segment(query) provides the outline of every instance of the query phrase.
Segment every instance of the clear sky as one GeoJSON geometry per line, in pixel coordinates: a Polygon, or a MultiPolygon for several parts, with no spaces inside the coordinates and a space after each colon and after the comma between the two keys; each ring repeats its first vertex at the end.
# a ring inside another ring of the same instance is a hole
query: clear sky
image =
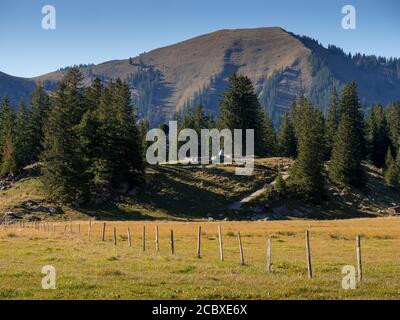
{"type": "Polygon", "coordinates": [[[124,59],[137,54],[203,34],[221,29],[278,26],[297,34],[310,36],[317,39],[325,45],[334,44],[342,48],[347,52],[355,52],[400,57],[400,0],[204,0],[44,0],[0,0],[0,71],[17,76],[30,77],[53,71],[61,67],[83,63],[98,63],[115,59],[124,59]],[[341,8],[349,3],[357,9],[357,30],[344,30],[341,25],[342,15],[341,8]],[[53,5],[56,9],[56,30],[42,30],[42,9],[43,5],[53,5]]]}

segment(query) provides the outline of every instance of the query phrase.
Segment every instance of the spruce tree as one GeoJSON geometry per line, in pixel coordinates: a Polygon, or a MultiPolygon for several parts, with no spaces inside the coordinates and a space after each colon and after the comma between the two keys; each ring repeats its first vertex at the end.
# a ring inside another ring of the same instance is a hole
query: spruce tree
{"type": "Polygon", "coordinates": [[[386,165],[385,174],[385,178],[386,184],[390,187],[398,189],[400,186],[400,163],[399,158],[398,156],[397,161],[394,160],[391,153],[390,149],[389,149],[386,156],[386,162],[385,160],[386,165]]]}
{"type": "Polygon", "coordinates": [[[323,116],[319,109],[314,109],[310,103],[303,97],[300,102],[299,107],[301,111],[301,120],[298,125],[298,155],[295,163],[291,169],[291,184],[299,194],[305,197],[305,199],[317,202],[321,201],[325,195],[325,183],[323,174],[324,170],[324,147],[325,143],[324,122],[323,116]]]}
{"type": "Polygon", "coordinates": [[[15,146],[15,156],[16,170],[19,171],[31,162],[31,156],[32,146],[31,142],[29,138],[29,131],[30,113],[27,107],[22,100],[18,106],[18,108],[15,117],[15,126],[14,130],[15,146]]]}
{"type": "Polygon", "coordinates": [[[296,139],[295,134],[294,128],[291,122],[290,115],[286,112],[281,122],[278,139],[279,150],[279,154],[284,157],[295,158],[297,153],[296,139]]]}
{"type": "Polygon", "coordinates": [[[345,86],[343,90],[338,113],[340,121],[343,116],[347,115],[351,125],[355,130],[355,135],[356,143],[353,147],[353,153],[358,160],[359,158],[364,159],[366,152],[365,138],[364,117],[363,113],[362,113],[357,91],[357,86],[355,82],[350,82],[345,86]]]}
{"type": "Polygon", "coordinates": [[[365,184],[365,175],[362,166],[362,160],[360,150],[361,149],[360,145],[359,132],[354,124],[354,120],[349,113],[344,113],[341,118],[333,146],[332,157],[329,168],[329,173],[332,180],[341,187],[349,189],[353,187],[362,188],[365,184]]]}
{"type": "Polygon", "coordinates": [[[17,168],[15,148],[15,117],[13,109],[9,102],[7,98],[3,98],[2,104],[0,110],[0,145],[1,159],[0,174],[5,175],[16,172],[17,168]]]}
{"type": "Polygon", "coordinates": [[[391,147],[393,154],[397,154],[399,150],[400,142],[400,102],[395,102],[397,103],[392,103],[387,107],[386,112],[386,117],[389,130],[390,141],[391,143],[391,147]]]}
{"type": "Polygon", "coordinates": [[[334,87],[332,92],[332,96],[330,105],[329,105],[327,113],[326,128],[326,137],[327,145],[326,149],[327,153],[326,158],[330,159],[333,147],[333,143],[334,139],[339,123],[339,100],[337,92],[335,87],[334,87]]]}
{"type": "Polygon", "coordinates": [[[81,119],[84,108],[84,100],[82,84],[82,76],[77,68],[72,68],[68,72],[59,85],[59,87],[55,94],[54,102],[45,125],[44,148],[41,159],[44,164],[43,169],[43,177],[44,186],[49,196],[54,199],[64,202],[70,202],[82,199],[87,195],[87,181],[78,131],[78,125],[81,119]]]}
{"type": "Polygon", "coordinates": [[[29,120],[26,138],[29,142],[30,148],[27,155],[30,163],[37,162],[43,150],[44,132],[44,124],[46,123],[48,114],[50,110],[50,100],[42,85],[38,84],[35,89],[32,95],[30,101],[29,114],[29,120]]]}
{"type": "Polygon", "coordinates": [[[263,111],[260,106],[254,87],[250,79],[246,76],[233,74],[229,79],[228,89],[223,93],[220,103],[220,107],[219,128],[232,130],[237,129],[243,129],[243,134],[242,141],[245,142],[246,129],[254,129],[255,141],[255,154],[261,156],[267,155],[273,148],[273,141],[268,137],[264,137],[265,134],[269,134],[268,122],[263,111]]]}
{"type": "Polygon", "coordinates": [[[384,167],[385,163],[385,158],[387,150],[390,146],[390,142],[389,131],[384,110],[381,105],[374,105],[370,111],[367,119],[366,130],[366,137],[368,156],[369,160],[376,166],[380,168],[384,167]]]}

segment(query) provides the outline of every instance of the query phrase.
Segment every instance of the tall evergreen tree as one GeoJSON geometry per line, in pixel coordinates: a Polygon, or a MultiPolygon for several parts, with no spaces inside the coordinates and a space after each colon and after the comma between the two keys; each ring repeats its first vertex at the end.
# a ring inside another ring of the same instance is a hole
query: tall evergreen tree
{"type": "Polygon", "coordinates": [[[296,139],[293,125],[292,125],[290,117],[287,112],[283,117],[281,124],[278,138],[279,152],[280,156],[295,158],[297,153],[296,139]]]}
{"type": "Polygon", "coordinates": [[[353,152],[357,158],[365,158],[366,153],[365,134],[364,121],[364,117],[359,100],[357,90],[357,84],[354,82],[349,82],[344,88],[342,94],[341,100],[339,106],[339,117],[340,121],[344,114],[348,115],[348,120],[352,123],[350,124],[355,130],[355,135],[356,143],[353,147],[353,152]]]}
{"type": "Polygon", "coordinates": [[[398,189],[400,186],[400,163],[399,156],[397,157],[397,161],[393,159],[392,154],[390,149],[388,149],[385,162],[386,166],[385,171],[385,178],[386,184],[390,187],[398,189]]]}
{"type": "Polygon", "coordinates": [[[389,130],[389,134],[391,142],[391,147],[393,154],[397,154],[399,150],[400,144],[400,102],[395,102],[397,103],[392,103],[387,107],[386,112],[386,117],[388,125],[389,130]]]}
{"type": "Polygon", "coordinates": [[[368,115],[366,126],[366,137],[368,156],[369,160],[376,166],[380,168],[384,167],[385,163],[385,159],[386,153],[390,145],[389,129],[387,124],[385,112],[381,105],[374,105],[370,111],[368,115]]]}
{"type": "Polygon", "coordinates": [[[81,119],[84,109],[84,101],[82,83],[82,76],[77,68],[71,68],[59,85],[59,87],[55,94],[53,105],[45,125],[44,148],[41,159],[44,164],[43,171],[43,180],[45,188],[49,196],[62,202],[69,202],[81,199],[87,194],[87,181],[78,131],[77,127],[81,119]]]}
{"type": "Polygon", "coordinates": [[[341,118],[335,139],[332,154],[332,159],[330,163],[330,168],[329,173],[331,178],[335,183],[344,188],[363,187],[365,183],[365,177],[362,165],[362,160],[360,150],[360,145],[359,132],[354,124],[354,120],[349,113],[344,113],[341,118]]]}
{"type": "Polygon", "coordinates": [[[30,104],[29,113],[30,111],[28,127],[26,137],[30,146],[30,150],[28,152],[28,158],[30,163],[33,163],[39,160],[40,155],[43,151],[44,129],[44,124],[46,123],[48,114],[50,110],[50,100],[42,85],[38,84],[34,91],[30,100],[30,104]]]}
{"type": "Polygon", "coordinates": [[[291,169],[291,183],[295,188],[299,194],[303,195],[306,199],[316,201],[321,201],[324,196],[325,183],[323,174],[324,168],[324,147],[325,143],[324,122],[323,116],[319,109],[314,109],[310,103],[303,97],[300,102],[299,107],[301,111],[301,120],[298,127],[298,155],[295,163],[291,169]]]}
{"type": "Polygon", "coordinates": [[[245,141],[245,129],[254,129],[255,139],[255,155],[264,156],[272,149],[272,141],[262,136],[268,132],[268,125],[263,112],[261,108],[253,85],[250,79],[246,76],[233,74],[229,79],[228,89],[224,93],[220,102],[220,110],[219,125],[220,129],[231,129],[229,130],[239,129],[243,129],[243,136],[242,141],[245,141]]]}
{"type": "Polygon", "coordinates": [[[327,159],[330,159],[333,147],[333,143],[339,123],[339,100],[338,95],[336,89],[336,87],[333,87],[331,102],[328,108],[327,115],[326,127],[327,155],[327,159]]]}
{"type": "Polygon", "coordinates": [[[24,167],[30,163],[31,157],[30,151],[31,153],[32,147],[31,142],[29,138],[29,127],[30,115],[29,111],[27,107],[22,100],[18,106],[15,118],[14,138],[15,144],[15,156],[16,170],[19,171],[24,167]]]}

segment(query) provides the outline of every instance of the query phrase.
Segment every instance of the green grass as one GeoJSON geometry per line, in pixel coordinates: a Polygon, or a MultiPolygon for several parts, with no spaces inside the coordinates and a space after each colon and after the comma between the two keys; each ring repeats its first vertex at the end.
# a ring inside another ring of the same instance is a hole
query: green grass
{"type": "Polygon", "coordinates": [[[62,223],[57,225],[56,234],[29,229],[0,229],[0,299],[400,299],[400,258],[397,251],[400,246],[400,219],[363,219],[353,220],[319,222],[313,221],[255,222],[222,222],[225,261],[219,261],[217,223],[202,222],[202,259],[196,258],[196,247],[197,223],[163,222],[107,222],[107,242],[101,242],[101,222],[96,222],[93,226],[91,239],[87,238],[84,222],[80,222],[82,235],[77,234],[77,221],[73,226],[73,233],[64,235],[62,223]],[[345,290],[341,288],[342,275],[341,270],[344,265],[355,265],[355,234],[362,234],[362,247],[365,282],[359,283],[356,290],[345,290]],[[41,268],[45,265],[53,265],[57,272],[57,290],[43,290],[41,286],[41,268]],[[306,228],[310,229],[312,257],[315,279],[308,280],[304,244],[304,232],[306,228]],[[266,236],[272,236],[273,273],[269,274],[265,272],[266,236]],[[125,235],[128,224],[132,233],[133,247],[129,248],[126,240],[118,239],[116,248],[112,241],[112,228],[116,226],[118,235],[125,235]],[[237,232],[241,232],[246,266],[240,266],[239,249],[236,237],[230,237],[237,232]],[[160,253],[155,253],[154,230],[157,223],[160,231],[160,253]],[[147,226],[147,245],[145,253],[141,249],[141,233],[143,224],[147,226]],[[175,255],[170,255],[169,232],[174,229],[175,255]],[[15,233],[17,237],[8,237],[9,232],[15,233]]]}

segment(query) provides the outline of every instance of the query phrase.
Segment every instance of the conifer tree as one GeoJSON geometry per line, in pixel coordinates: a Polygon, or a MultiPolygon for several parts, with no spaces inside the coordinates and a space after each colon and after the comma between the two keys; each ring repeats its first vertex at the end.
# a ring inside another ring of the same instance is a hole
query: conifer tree
{"type": "Polygon", "coordinates": [[[38,84],[33,93],[30,100],[29,115],[28,130],[27,128],[26,138],[30,147],[27,157],[28,157],[29,163],[33,163],[38,161],[41,153],[43,151],[44,131],[44,124],[46,123],[48,114],[50,110],[50,100],[42,85],[38,84]]]}
{"type": "Polygon", "coordinates": [[[283,117],[281,124],[278,138],[279,152],[280,156],[295,158],[296,156],[297,150],[295,133],[293,125],[292,125],[290,117],[287,112],[283,117]]]}
{"type": "Polygon", "coordinates": [[[349,189],[353,187],[357,187],[360,188],[364,186],[365,182],[365,177],[362,165],[361,153],[359,152],[360,148],[359,132],[354,124],[354,120],[349,113],[344,113],[341,118],[337,132],[335,137],[331,160],[329,169],[329,173],[332,180],[341,187],[349,189]]]}
{"type": "Polygon", "coordinates": [[[385,164],[386,162],[385,177],[386,184],[390,187],[398,189],[400,186],[400,163],[399,158],[398,156],[397,161],[393,159],[392,154],[390,149],[388,149],[385,164]]]}
{"type": "Polygon", "coordinates": [[[390,145],[389,131],[384,110],[381,105],[374,105],[370,111],[367,119],[366,132],[366,136],[368,156],[369,160],[376,166],[380,168],[384,167],[385,163],[385,159],[386,153],[390,145]]]}
{"type": "Polygon", "coordinates": [[[326,159],[330,159],[332,151],[334,138],[339,124],[339,100],[337,92],[335,87],[334,87],[332,92],[332,96],[330,106],[329,104],[327,115],[326,127],[327,155],[326,159]]]}
{"type": "Polygon", "coordinates": [[[27,107],[22,100],[18,106],[18,108],[15,117],[14,140],[15,142],[15,155],[16,171],[20,171],[22,169],[27,165],[30,164],[32,147],[31,142],[29,138],[29,129],[30,113],[27,107]]]}
{"type": "Polygon", "coordinates": [[[12,107],[9,103],[7,98],[3,98],[2,104],[0,110],[0,145],[1,159],[0,174],[4,175],[16,172],[17,168],[16,160],[15,147],[15,138],[14,134],[15,126],[15,117],[14,112],[12,107]]]}
{"type": "Polygon", "coordinates": [[[87,181],[78,131],[77,127],[81,119],[84,109],[84,101],[82,83],[82,76],[77,68],[71,68],[59,85],[59,87],[55,94],[54,102],[45,125],[44,148],[41,159],[44,164],[43,171],[43,177],[44,186],[49,196],[54,199],[64,202],[70,202],[80,200],[86,196],[87,192],[87,181]]]}
{"type": "Polygon", "coordinates": [[[348,121],[350,121],[350,125],[355,128],[355,135],[356,143],[353,147],[353,152],[356,158],[364,159],[366,152],[365,138],[364,117],[363,113],[362,113],[357,91],[357,84],[354,82],[349,82],[344,88],[342,94],[341,100],[339,106],[339,123],[344,114],[348,115],[348,121]]]}
{"type": "Polygon", "coordinates": [[[397,154],[399,150],[400,144],[400,102],[395,102],[397,103],[392,103],[387,107],[386,112],[386,117],[389,130],[390,141],[391,143],[391,147],[393,154],[397,154]]]}
{"type": "Polygon", "coordinates": [[[324,147],[325,143],[324,122],[323,116],[319,109],[314,109],[310,103],[303,97],[300,101],[299,106],[301,113],[301,120],[298,127],[298,155],[295,163],[291,169],[291,184],[299,194],[304,196],[308,200],[319,202],[325,197],[325,185],[323,173],[324,171],[324,147]]]}
{"type": "Polygon", "coordinates": [[[233,74],[229,79],[228,89],[224,93],[220,102],[220,110],[219,125],[220,129],[228,129],[232,130],[237,129],[243,129],[243,134],[242,141],[245,141],[246,129],[254,129],[255,141],[255,155],[264,156],[273,149],[273,143],[270,139],[263,136],[263,135],[268,134],[268,122],[263,111],[260,106],[254,87],[250,79],[246,76],[233,74]]]}

